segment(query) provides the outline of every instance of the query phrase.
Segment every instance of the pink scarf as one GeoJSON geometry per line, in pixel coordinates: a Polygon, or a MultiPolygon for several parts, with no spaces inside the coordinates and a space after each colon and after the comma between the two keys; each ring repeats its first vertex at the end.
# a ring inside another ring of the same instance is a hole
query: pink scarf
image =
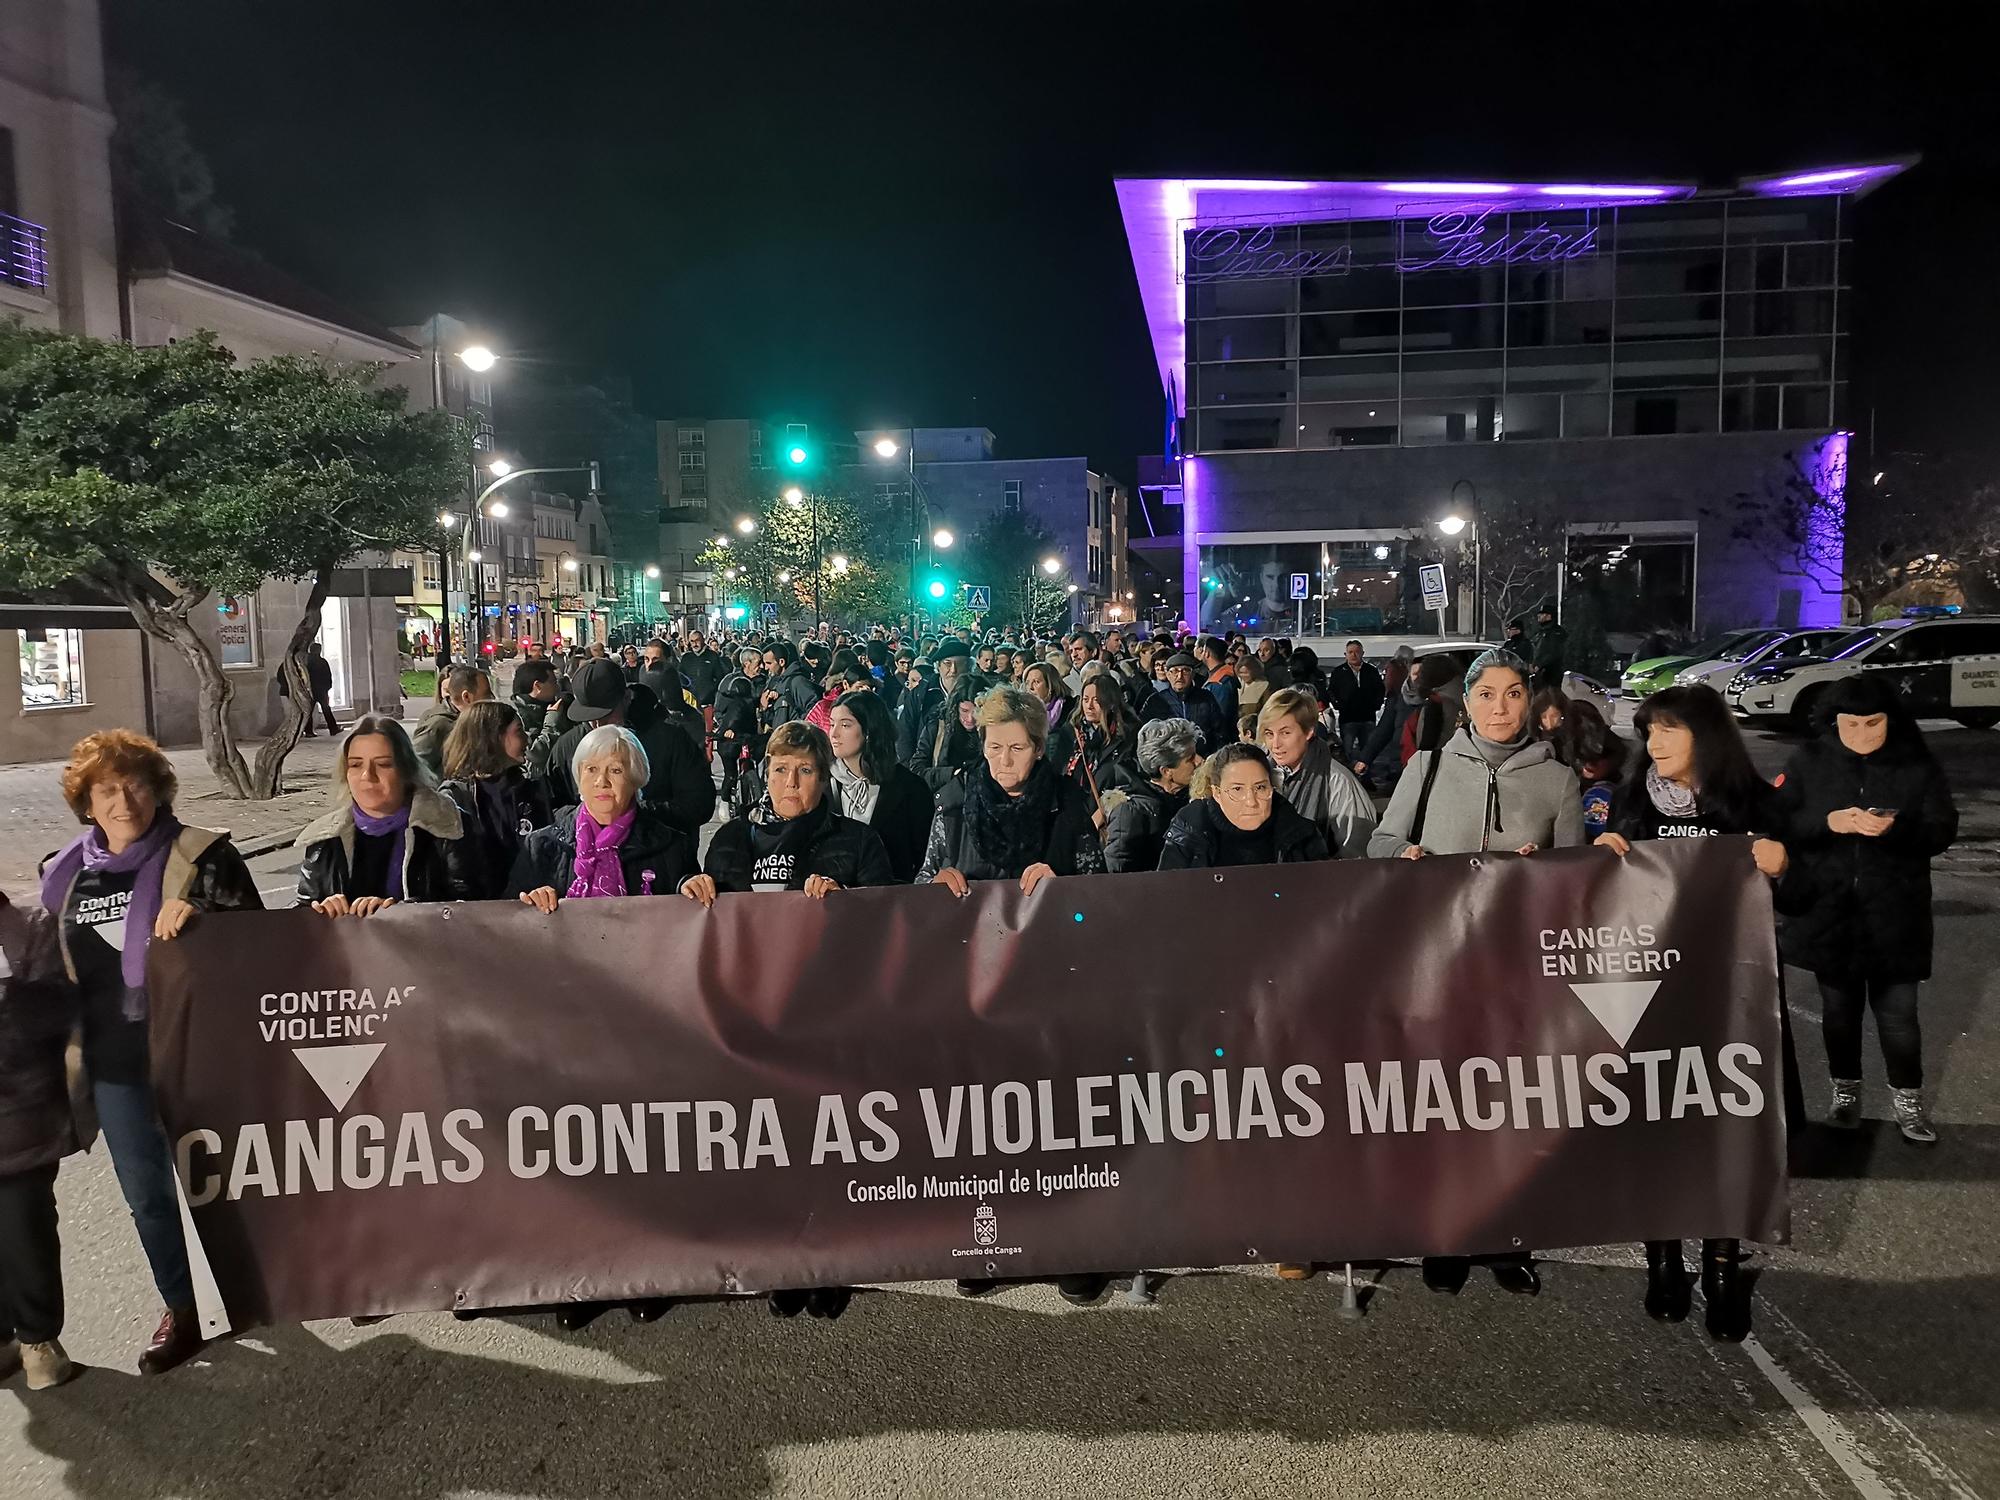
{"type": "Polygon", "coordinates": [[[637,809],[635,803],[607,826],[599,824],[585,807],[578,807],[575,824],[576,854],[573,864],[573,879],[566,894],[571,899],[583,897],[624,897],[627,892],[619,851],[634,825],[637,809]]]}

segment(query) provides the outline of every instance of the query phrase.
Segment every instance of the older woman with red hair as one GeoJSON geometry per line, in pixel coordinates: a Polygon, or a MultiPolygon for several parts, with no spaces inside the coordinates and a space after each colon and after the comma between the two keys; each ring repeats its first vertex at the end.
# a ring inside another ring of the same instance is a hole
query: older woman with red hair
{"type": "Polygon", "coordinates": [[[177,781],[170,761],[153,740],[122,729],[91,734],[77,744],[62,778],[64,798],[87,830],[42,865],[42,905],[58,918],[63,962],[82,995],[84,1060],[99,1121],[165,1310],[138,1364],[142,1374],[164,1373],[197,1353],[203,1343],[181,1227],[171,1149],[155,1107],[150,1083],[146,957],[149,942],[175,939],[198,913],[262,907],[255,881],[224,833],[182,825],[173,812],[177,781]]]}

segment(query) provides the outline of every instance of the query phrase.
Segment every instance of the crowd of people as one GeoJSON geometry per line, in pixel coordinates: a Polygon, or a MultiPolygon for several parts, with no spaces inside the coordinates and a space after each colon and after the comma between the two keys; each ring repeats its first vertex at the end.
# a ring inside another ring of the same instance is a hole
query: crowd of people
{"type": "MultiPolygon", "coordinates": [[[[552,658],[531,648],[502,700],[482,666],[453,665],[413,732],[389,715],[365,715],[346,728],[332,778],[338,806],[300,835],[296,902],[332,920],[364,919],[397,903],[502,899],[550,914],[565,900],[650,896],[710,905],[723,893],[790,891],[825,900],[854,887],[933,883],[962,898],[976,881],[1012,881],[1024,892],[1074,875],[1599,846],[1619,858],[1644,839],[1747,833],[1755,866],[1773,885],[1783,959],[1818,978],[1836,1127],[1860,1122],[1864,1015],[1874,1013],[1901,1136],[1919,1146],[1938,1139],[1924,1103],[1918,994],[1931,966],[1930,862],[1957,834],[1950,788],[1912,720],[1876,677],[1847,678],[1827,693],[1825,724],[1774,785],[1759,777],[1724,702],[1707,686],[1668,689],[1645,702],[1629,745],[1598,713],[1506,648],[1486,651],[1464,669],[1404,647],[1378,667],[1354,641],[1330,667],[1283,639],[1073,633],[1059,640],[961,630],[917,639],[883,627],[813,639],[682,636],[552,658]]],[[[68,1379],[54,1188],[58,1163],[102,1132],[164,1309],[138,1363],[146,1374],[171,1370],[202,1347],[168,1148],[149,1085],[146,950],[209,915],[261,906],[255,882],[227,838],[178,821],[172,763],[144,736],[114,729],[79,742],[63,775],[63,793],[84,831],[45,863],[38,907],[0,897],[0,1373],[19,1363],[36,1389],[68,1379]]],[[[1751,1320],[1735,1242],[1708,1241],[1698,1261],[1711,1334],[1741,1340],[1751,1320]]],[[[1676,1322],[1691,1311],[1690,1280],[1680,1244],[1649,1243],[1646,1311],[1676,1322]]],[[[1515,1253],[1425,1261],[1426,1284],[1455,1292],[1478,1263],[1514,1292],[1540,1289],[1531,1256],[1515,1253]]],[[[774,1311],[838,1315],[845,1291],[777,1294],[774,1311]]],[[[1797,1126],[1806,1108],[1786,1031],[1786,1114],[1797,1126]]],[[[1071,1301],[1101,1297],[1107,1275],[1060,1278],[1071,1301]]],[[[558,1315],[575,1328],[603,1309],[576,1303],[558,1315]]]]}

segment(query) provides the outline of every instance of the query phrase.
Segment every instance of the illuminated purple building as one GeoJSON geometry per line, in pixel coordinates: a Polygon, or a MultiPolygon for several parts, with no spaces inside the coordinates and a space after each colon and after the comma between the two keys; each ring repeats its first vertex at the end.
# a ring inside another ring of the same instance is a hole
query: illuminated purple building
{"type": "Polygon", "coordinates": [[[1208,625],[1310,635],[1436,630],[1421,604],[1418,563],[1441,559],[1452,572],[1448,626],[1491,636],[1544,595],[1563,596],[1565,617],[1589,612],[1619,646],[1655,630],[1704,631],[1728,625],[1837,623],[1841,601],[1823,586],[1844,481],[1854,202],[1909,164],[1895,161],[1748,179],[1721,191],[1686,184],[1120,179],[1116,185],[1168,410],[1179,489],[1185,617],[1208,625]],[[1797,508],[1814,537],[1744,537],[1745,518],[1779,508],[1745,499],[1815,490],[1833,503],[1797,508]],[[1534,569],[1523,564],[1522,523],[1553,539],[1534,569]]]}

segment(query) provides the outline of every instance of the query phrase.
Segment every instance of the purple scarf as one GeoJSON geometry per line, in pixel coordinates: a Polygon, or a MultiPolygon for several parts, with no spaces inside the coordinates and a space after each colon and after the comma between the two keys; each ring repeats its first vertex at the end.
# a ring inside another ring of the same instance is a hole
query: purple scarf
{"type": "Polygon", "coordinates": [[[137,1000],[128,992],[126,1011],[129,1020],[142,1017],[146,954],[161,905],[164,864],[182,827],[169,808],[160,808],[146,834],[115,855],[109,849],[101,829],[93,825],[51,859],[42,879],[43,907],[58,916],[74,882],[83,870],[136,874],[126,918],[127,937],[121,953],[121,973],[129,992],[140,992],[137,1000]]]}
{"type": "Polygon", "coordinates": [[[566,893],[569,898],[592,897],[622,897],[628,895],[619,852],[636,821],[635,803],[609,825],[600,826],[585,807],[578,807],[575,824],[576,854],[573,864],[573,879],[566,893]]]}
{"type": "Polygon", "coordinates": [[[406,832],[411,810],[407,805],[390,815],[378,817],[367,814],[357,806],[352,807],[354,822],[359,833],[375,837],[392,836],[384,894],[389,897],[400,899],[403,895],[403,870],[405,859],[406,832]]]}

